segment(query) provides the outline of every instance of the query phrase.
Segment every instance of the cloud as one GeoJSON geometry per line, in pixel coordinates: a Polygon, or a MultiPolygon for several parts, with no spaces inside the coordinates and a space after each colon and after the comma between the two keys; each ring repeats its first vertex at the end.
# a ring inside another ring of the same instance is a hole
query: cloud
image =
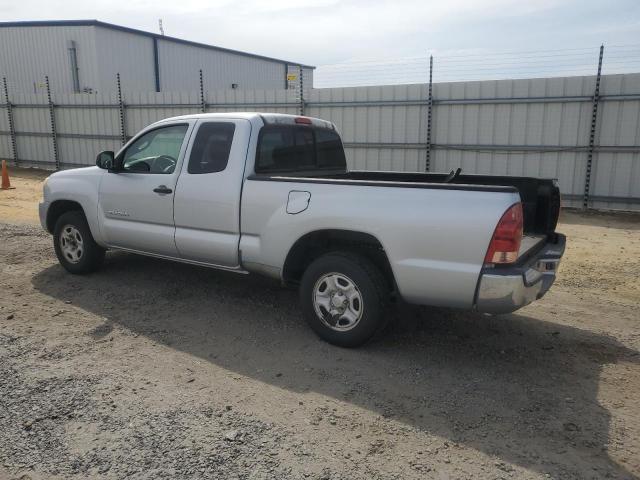
{"type": "Polygon", "coordinates": [[[57,2],[38,0],[28,0],[6,4],[3,14],[19,19],[46,19],[92,18],[124,24],[128,26],[157,31],[157,18],[163,18],[166,34],[274,56],[289,57],[307,62],[320,63],[361,56],[366,53],[402,51],[405,43],[413,44],[409,36],[424,39],[432,31],[441,31],[444,26],[470,16],[478,20],[505,15],[523,15],[555,6],[559,0],[486,0],[482,2],[471,0],[426,1],[422,0],[391,1],[385,0],[297,0],[252,0],[240,2],[225,0],[99,0],[91,2],[76,0],[57,2]]]}
{"type": "MultiPolygon", "coordinates": [[[[18,2],[4,2],[0,12],[7,20],[92,18],[151,31],[158,31],[158,18],[162,18],[166,34],[202,42],[310,64],[319,65],[354,60],[425,55],[430,51],[446,51],[462,49],[531,47],[544,48],[554,42],[554,37],[569,39],[573,31],[583,29],[586,37],[589,28],[598,23],[598,16],[589,12],[602,10],[622,21],[631,16],[627,13],[637,0],[618,0],[620,6],[602,5],[595,0],[403,0],[249,0],[240,2],[227,0],[100,0],[89,2],[78,0],[55,2],[43,0],[25,0],[18,2]],[[563,30],[544,31],[544,21],[562,22],[563,30]],[[585,17],[580,24],[570,15],[578,11],[585,17]]],[[[637,27],[628,31],[629,36],[639,32],[637,27]]],[[[571,42],[582,41],[576,37],[571,42]]]]}

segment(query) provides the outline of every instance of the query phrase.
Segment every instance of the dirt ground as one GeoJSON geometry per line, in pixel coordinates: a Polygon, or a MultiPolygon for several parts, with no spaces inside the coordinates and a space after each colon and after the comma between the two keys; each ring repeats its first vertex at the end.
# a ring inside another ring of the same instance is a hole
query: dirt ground
{"type": "Polygon", "coordinates": [[[0,190],[0,221],[2,222],[38,224],[38,210],[37,205],[42,196],[42,183],[50,172],[36,169],[25,169],[9,168],[11,185],[12,189],[8,190],[0,190]]]}
{"type": "Polygon", "coordinates": [[[558,230],[568,235],[568,245],[557,282],[545,298],[513,314],[493,317],[463,311],[397,306],[390,310],[391,326],[378,338],[359,350],[340,349],[319,341],[301,319],[295,293],[254,275],[248,277],[119,253],[109,253],[103,270],[85,277],[69,276],[55,261],[50,236],[34,225],[42,173],[13,171],[14,190],[0,193],[0,479],[96,478],[353,479],[640,478],[640,219],[639,215],[564,213],[558,230]]]}

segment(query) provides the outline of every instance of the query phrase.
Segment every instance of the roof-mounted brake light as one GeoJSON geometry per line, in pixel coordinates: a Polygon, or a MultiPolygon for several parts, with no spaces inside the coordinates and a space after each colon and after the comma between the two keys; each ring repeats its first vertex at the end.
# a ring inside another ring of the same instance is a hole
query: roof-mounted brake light
{"type": "Polygon", "coordinates": [[[295,123],[298,124],[302,124],[311,125],[312,123],[311,119],[306,117],[296,117],[295,119],[295,123]]]}

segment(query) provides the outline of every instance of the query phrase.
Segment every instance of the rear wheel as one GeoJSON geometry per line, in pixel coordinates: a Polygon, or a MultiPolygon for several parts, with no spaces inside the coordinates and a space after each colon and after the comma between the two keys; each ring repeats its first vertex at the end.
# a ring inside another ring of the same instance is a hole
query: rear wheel
{"type": "Polygon", "coordinates": [[[385,307],[389,293],[383,275],[375,265],[364,257],[353,253],[333,252],[324,255],[315,260],[306,270],[302,278],[300,289],[300,301],[306,320],[314,331],[324,340],[335,345],[346,347],[355,347],[367,342],[384,324],[385,307]]]}
{"type": "Polygon", "coordinates": [[[55,252],[60,263],[68,272],[75,274],[83,274],[92,272],[98,269],[104,260],[105,250],[96,243],[91,233],[85,217],[83,213],[79,211],[69,211],[60,216],[56,223],[53,236],[55,252]]]}

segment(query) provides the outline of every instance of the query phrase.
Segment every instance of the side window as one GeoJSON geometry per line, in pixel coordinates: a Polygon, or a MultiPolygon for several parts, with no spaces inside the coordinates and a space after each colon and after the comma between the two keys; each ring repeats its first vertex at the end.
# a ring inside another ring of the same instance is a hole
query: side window
{"type": "Polygon", "coordinates": [[[259,172],[283,171],[310,168],[315,166],[314,134],[312,129],[304,127],[277,126],[265,128],[261,131],[255,169],[259,172]]]}
{"type": "Polygon", "coordinates": [[[183,124],[164,127],[153,130],[145,134],[132,143],[127,149],[124,154],[122,166],[123,170],[133,172],[160,174],[170,174],[174,172],[177,163],[180,150],[188,128],[188,124],[183,124]]]}
{"type": "Polygon", "coordinates": [[[188,165],[188,173],[193,174],[201,174],[219,172],[224,170],[227,166],[235,129],[235,124],[226,122],[212,122],[202,124],[198,129],[191,152],[188,165]]]}

